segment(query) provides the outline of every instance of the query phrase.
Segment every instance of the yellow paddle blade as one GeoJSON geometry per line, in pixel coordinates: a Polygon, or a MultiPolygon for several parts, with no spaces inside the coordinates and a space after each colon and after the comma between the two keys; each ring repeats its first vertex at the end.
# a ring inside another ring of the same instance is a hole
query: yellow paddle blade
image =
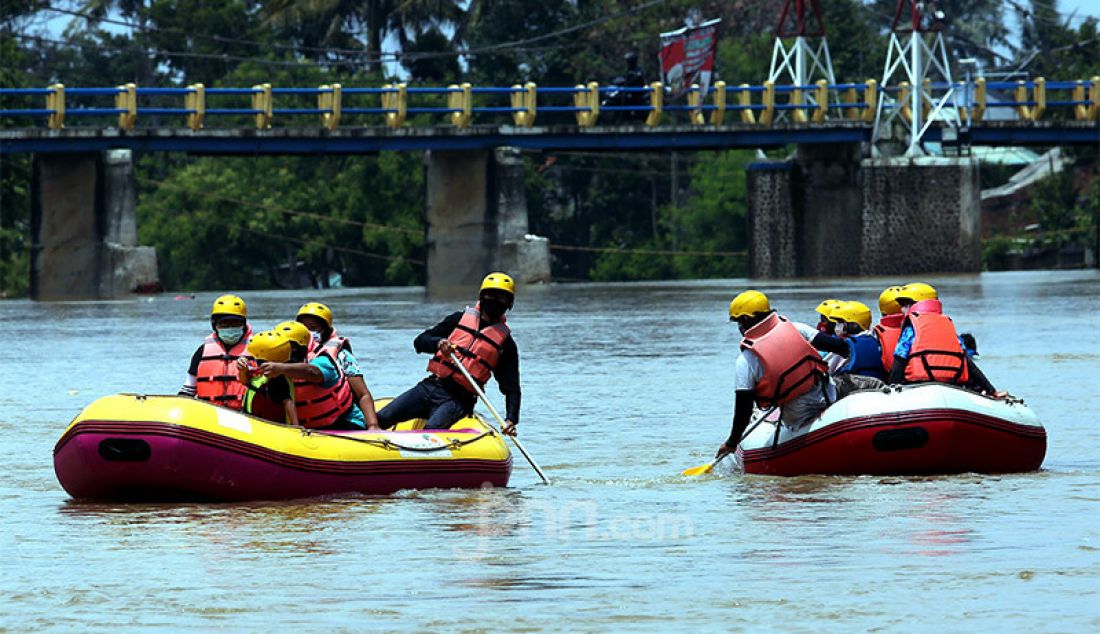
{"type": "Polygon", "coordinates": [[[703,465],[698,466],[687,469],[682,472],[682,475],[687,476],[696,476],[708,474],[712,471],[716,461],[712,461],[703,465]]]}

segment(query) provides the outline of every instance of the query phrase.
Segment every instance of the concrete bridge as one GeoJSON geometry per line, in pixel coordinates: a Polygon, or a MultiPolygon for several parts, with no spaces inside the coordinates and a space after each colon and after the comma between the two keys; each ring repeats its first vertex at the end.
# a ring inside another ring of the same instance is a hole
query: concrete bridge
{"type": "Polygon", "coordinates": [[[1097,119],[1100,77],[1085,81],[925,85],[926,91],[969,96],[935,105],[954,109],[956,123],[930,120],[917,132],[908,85],[814,84],[692,87],[676,100],[660,82],[642,88],[649,106],[607,106],[601,103],[612,89],[591,83],[570,87],[475,88],[467,84],[436,88],[389,85],[378,88],[273,88],[268,84],[246,88],[138,88],[132,84],[108,88],[0,89],[0,96],[45,99],[44,107],[0,110],[0,119],[17,117],[26,126],[0,128],[0,153],[33,153],[32,294],[39,299],[112,297],[157,277],[153,250],[137,245],[131,152],[180,151],[207,154],[362,154],[389,151],[424,151],[427,163],[428,282],[435,288],[469,284],[490,268],[505,268],[526,281],[549,278],[548,243],[528,240],[522,166],[516,149],[661,150],[798,147],[791,160],[753,164],[748,169],[751,275],[772,277],[980,270],[980,220],[977,164],[965,154],[971,145],[1097,145],[1100,141],[1097,119]],[[424,113],[447,118],[443,125],[409,127],[407,116],[424,113]],[[941,148],[938,156],[915,156],[911,150],[919,145],[941,148]],[[454,266],[473,252],[484,256],[464,268],[454,266]],[[208,125],[223,117],[232,123],[225,128],[208,125]],[[362,101],[380,98],[380,108],[362,101]],[[999,91],[1011,97],[991,99],[999,91]],[[238,125],[247,116],[254,125],[238,125]]]}

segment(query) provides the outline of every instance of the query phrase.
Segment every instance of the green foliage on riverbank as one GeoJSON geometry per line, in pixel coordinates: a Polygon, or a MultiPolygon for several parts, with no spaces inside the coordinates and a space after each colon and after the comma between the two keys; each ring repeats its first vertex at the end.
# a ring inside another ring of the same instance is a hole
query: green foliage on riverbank
{"type": "MultiPolygon", "coordinates": [[[[433,87],[466,80],[478,85],[607,83],[623,72],[623,53],[638,52],[647,80],[655,80],[658,33],[680,27],[689,11],[698,7],[704,18],[722,17],[716,76],[730,84],[758,83],[766,76],[774,35],[776,2],[703,2],[684,0],[637,4],[611,0],[547,0],[536,3],[471,1],[323,3],[301,0],[230,0],[218,3],[183,0],[60,2],[51,7],[24,0],[0,4],[0,86],[44,86],[56,80],[72,86],[108,86],[132,81],[141,86],[246,86],[266,82],[279,86],[310,86],[338,82],[346,86],[377,86],[396,79],[433,87]],[[59,17],[72,20],[64,34],[42,25],[59,17]],[[416,55],[379,57],[385,47],[416,55]]],[[[157,247],[164,286],[171,289],[269,288],[299,284],[415,284],[424,281],[424,171],[420,155],[396,153],[361,157],[201,157],[150,155],[137,160],[140,241],[157,247]]],[[[750,151],[714,153],[532,153],[525,155],[531,230],[554,243],[556,278],[609,280],[735,276],[745,274],[745,164],[753,159],[750,151]]],[[[1064,22],[1050,0],[1021,0],[1025,26],[1018,43],[1005,26],[1011,8],[994,0],[941,0],[953,21],[951,46],[956,56],[975,56],[990,68],[1028,62],[1038,74],[1081,77],[1100,72],[1095,20],[1064,22]]],[[[823,4],[838,81],[859,81],[880,76],[893,0],[825,0],[823,4]]],[[[25,294],[30,260],[29,157],[0,157],[0,294],[25,294]]],[[[570,123],[571,113],[539,113],[539,124],[570,123]]],[[[312,107],[311,98],[280,97],[280,107],[312,107]]],[[[439,124],[440,116],[411,117],[410,126],[439,124]]],[[[378,118],[349,117],[343,125],[378,124],[378,118]]],[[[211,120],[209,125],[251,125],[245,116],[239,121],[211,120]]],[[[293,125],[317,125],[314,117],[301,117],[293,125]]],[[[180,125],[178,118],[160,118],[167,125],[180,125]]],[[[71,125],[103,124],[73,119],[71,125]]]]}

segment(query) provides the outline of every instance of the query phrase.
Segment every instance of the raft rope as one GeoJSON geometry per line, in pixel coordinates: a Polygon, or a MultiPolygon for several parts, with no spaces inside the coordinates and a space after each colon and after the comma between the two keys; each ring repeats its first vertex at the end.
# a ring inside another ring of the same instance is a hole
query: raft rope
{"type": "Polygon", "coordinates": [[[490,431],[483,432],[472,438],[463,440],[455,438],[451,439],[443,445],[434,447],[412,447],[400,444],[387,439],[363,438],[323,432],[317,432],[307,429],[302,429],[303,435],[311,435],[315,434],[343,439],[375,446],[383,449],[429,453],[442,450],[457,450],[466,445],[471,444],[487,436],[496,435],[490,431]]]}

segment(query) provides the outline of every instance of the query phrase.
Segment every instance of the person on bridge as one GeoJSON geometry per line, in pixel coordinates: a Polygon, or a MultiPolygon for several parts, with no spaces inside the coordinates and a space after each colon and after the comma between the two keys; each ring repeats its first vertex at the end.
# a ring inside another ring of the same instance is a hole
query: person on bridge
{"type": "Polygon", "coordinates": [[[184,384],[179,391],[180,396],[193,397],[235,410],[241,410],[245,387],[238,380],[235,364],[238,358],[246,355],[247,343],[252,333],[247,320],[247,308],[244,300],[238,296],[229,294],[218,297],[213,303],[210,319],[212,331],[193,354],[184,384]]]}
{"type": "Polygon", "coordinates": [[[322,348],[329,348],[340,366],[340,370],[346,377],[354,397],[368,429],[380,431],[373,396],[366,383],[359,363],[353,352],[350,340],[339,335],[333,326],[334,320],[332,312],[326,305],[314,301],[301,306],[295,318],[306,327],[312,339],[309,360],[316,358],[322,348]]]}
{"type": "Polygon", "coordinates": [[[237,359],[236,366],[240,383],[246,386],[247,390],[243,399],[243,411],[247,414],[275,422],[297,426],[299,422],[296,411],[293,385],[284,375],[270,378],[261,373],[258,366],[268,362],[285,362],[291,359],[295,343],[283,333],[277,330],[259,332],[252,337],[246,347],[253,360],[242,357],[237,359]]]}
{"type": "Polygon", "coordinates": [[[996,396],[1001,396],[972,360],[951,319],[944,315],[937,291],[930,285],[918,282],[906,285],[897,293],[896,300],[904,314],[903,324],[894,351],[894,357],[888,380],[892,384],[927,382],[939,382],[955,384],[996,396]]]}
{"type": "Polygon", "coordinates": [[[737,295],[729,304],[729,320],[738,324],[741,333],[740,352],[734,365],[735,406],[731,434],[718,450],[716,459],[734,451],[747,427],[755,405],[761,408],[780,407],[782,422],[792,428],[800,426],[813,419],[838,398],[836,386],[827,373],[827,366],[818,353],[822,350],[839,354],[847,352],[847,347],[839,338],[819,332],[814,326],[790,321],[773,310],[766,295],[756,290],[748,290],[737,295]]]}
{"type": "Polygon", "coordinates": [[[433,355],[428,364],[429,376],[382,408],[378,413],[379,422],[383,429],[414,418],[426,418],[426,429],[449,429],[456,421],[471,414],[477,398],[475,389],[451,360],[452,352],[481,388],[493,376],[506,400],[504,434],[515,435],[519,418],[521,397],[518,350],[504,314],[514,306],[515,282],[506,273],[494,272],[484,278],[479,291],[479,301],[472,307],[453,313],[415,338],[413,345],[416,352],[433,355]]]}

